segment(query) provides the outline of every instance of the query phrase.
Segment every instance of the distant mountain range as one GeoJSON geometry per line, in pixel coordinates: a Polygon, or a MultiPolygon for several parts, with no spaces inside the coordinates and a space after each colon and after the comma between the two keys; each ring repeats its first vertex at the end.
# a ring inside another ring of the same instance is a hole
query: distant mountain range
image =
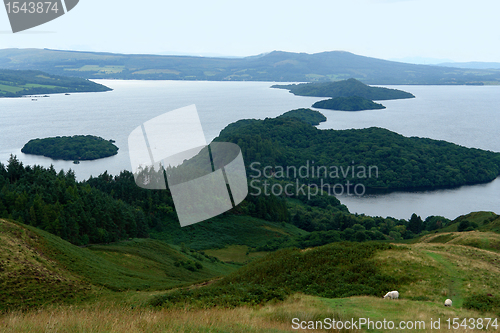
{"type": "Polygon", "coordinates": [[[312,82],[317,81],[334,81],[351,78],[355,78],[367,84],[500,84],[500,69],[478,69],[472,72],[466,69],[437,66],[409,64],[372,58],[341,51],[335,51],[312,54],[275,51],[266,54],[241,58],[227,58],[180,56],[121,54],[40,49],[2,49],[0,53],[0,68],[9,69],[34,69],[53,74],[95,79],[146,79],[236,81],[312,82]]]}

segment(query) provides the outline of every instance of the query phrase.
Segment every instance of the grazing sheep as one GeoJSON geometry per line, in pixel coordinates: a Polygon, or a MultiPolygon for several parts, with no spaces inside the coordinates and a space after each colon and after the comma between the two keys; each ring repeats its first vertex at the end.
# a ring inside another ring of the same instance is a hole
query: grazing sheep
{"type": "Polygon", "coordinates": [[[450,307],[452,306],[452,300],[450,299],[446,299],[444,303],[445,306],[450,307]]]}
{"type": "Polygon", "coordinates": [[[392,292],[388,292],[383,298],[398,299],[399,297],[399,292],[397,291],[390,291],[392,292]]]}

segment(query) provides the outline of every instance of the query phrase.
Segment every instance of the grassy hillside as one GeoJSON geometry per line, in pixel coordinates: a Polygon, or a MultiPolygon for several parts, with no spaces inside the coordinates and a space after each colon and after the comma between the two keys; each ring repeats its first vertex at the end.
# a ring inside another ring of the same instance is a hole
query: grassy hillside
{"type": "MultiPolygon", "coordinates": [[[[148,264],[157,265],[179,257],[195,260],[196,254],[186,249],[179,251],[169,246],[162,248],[157,241],[136,240],[89,248],[79,248],[50,237],[31,228],[9,221],[2,220],[0,225],[2,265],[5,269],[6,253],[10,258],[10,268],[13,261],[22,266],[46,267],[51,272],[38,281],[37,287],[50,283],[49,276],[59,278],[63,287],[70,283],[74,296],[70,306],[60,305],[24,313],[12,312],[0,316],[0,331],[5,332],[45,332],[49,330],[71,332],[280,332],[293,332],[292,318],[308,321],[322,321],[326,318],[345,320],[368,318],[374,321],[424,321],[426,326],[421,332],[436,332],[430,329],[430,319],[441,321],[441,329],[446,330],[445,326],[447,318],[494,318],[500,316],[500,299],[497,292],[500,288],[500,254],[484,248],[500,241],[500,235],[495,233],[465,232],[447,242],[437,242],[436,238],[445,234],[427,235],[419,243],[402,245],[346,243],[302,250],[283,250],[255,261],[216,282],[197,284],[164,294],[153,290],[119,293],[127,297],[109,297],[109,292],[105,296],[85,278],[73,272],[82,267],[103,274],[112,274],[115,267],[128,268],[131,275],[147,272],[150,277],[156,274],[148,264]],[[462,245],[462,240],[471,238],[476,239],[488,238],[489,242],[476,247],[462,245]],[[380,297],[388,290],[397,289],[400,293],[399,301],[385,300],[380,297]],[[452,308],[444,308],[443,303],[447,297],[453,300],[452,308]],[[54,247],[59,248],[59,260],[47,259],[54,256],[54,247]],[[85,257],[95,259],[85,264],[85,257]],[[148,301],[157,306],[152,308],[147,305],[148,301]],[[261,306],[241,306],[261,303],[261,306]],[[100,267],[105,261],[107,267],[100,267]]],[[[51,303],[60,302],[65,292],[52,283],[51,303]]],[[[25,278],[35,280],[31,273],[24,272],[25,278]]],[[[498,328],[491,327],[487,331],[495,332],[498,328]]],[[[366,327],[353,332],[367,331],[366,327]]],[[[23,296],[22,290],[17,289],[19,295],[23,296]]]]}
{"type": "Polygon", "coordinates": [[[419,241],[425,243],[456,245],[462,245],[476,248],[500,253],[500,239],[497,233],[489,232],[470,231],[468,232],[453,232],[449,233],[447,232],[428,235],[425,236],[419,241]]]}
{"type": "Polygon", "coordinates": [[[95,245],[85,248],[75,246],[53,235],[33,227],[6,220],[0,220],[0,280],[2,285],[0,295],[0,311],[12,309],[25,309],[55,303],[72,303],[95,298],[104,291],[149,290],[165,289],[202,280],[210,279],[233,271],[237,267],[230,264],[223,263],[213,257],[184,249],[176,249],[162,242],[148,239],[134,239],[106,245],[95,245]]]}
{"type": "Polygon", "coordinates": [[[265,220],[247,216],[227,215],[218,217],[194,225],[181,228],[177,225],[170,225],[163,231],[159,232],[151,231],[151,237],[157,239],[170,243],[179,245],[183,243],[188,247],[193,249],[200,250],[219,248],[231,245],[244,245],[250,247],[258,247],[266,244],[269,240],[303,235],[308,233],[307,232],[287,223],[265,221],[265,220]]]}
{"type": "Polygon", "coordinates": [[[63,93],[86,92],[92,92],[109,91],[111,89],[103,85],[84,79],[80,78],[52,75],[36,70],[10,70],[0,69],[0,97],[19,97],[27,95],[63,93]]]}
{"type": "Polygon", "coordinates": [[[78,300],[87,299],[93,292],[92,286],[81,277],[62,266],[46,253],[44,245],[45,241],[44,237],[28,228],[11,221],[0,220],[0,312],[13,309],[28,309],[48,304],[65,302],[72,303],[78,300]]]}
{"type": "MultiPolygon", "coordinates": [[[[424,313],[429,314],[432,310],[443,305],[445,299],[450,298],[453,302],[453,308],[467,310],[480,309],[500,316],[500,298],[498,294],[500,287],[500,253],[463,245],[458,241],[439,245],[426,238],[417,244],[395,246],[372,243],[357,244],[353,243],[335,244],[304,250],[282,250],[255,261],[209,286],[190,290],[178,290],[153,298],[152,304],[156,306],[204,308],[218,306],[230,308],[247,304],[257,304],[286,299],[288,295],[299,292],[304,294],[334,298],[326,302],[338,306],[352,300],[349,296],[360,295],[374,296],[380,299],[388,290],[398,290],[407,307],[418,308],[424,313]]],[[[490,244],[500,242],[500,235],[491,233],[484,235],[490,240],[490,244]]],[[[372,305],[381,301],[370,301],[372,305]]],[[[394,318],[390,313],[384,315],[394,318]]]]}
{"type": "Polygon", "coordinates": [[[0,53],[0,68],[13,69],[31,69],[42,70],[52,74],[74,76],[86,78],[137,79],[197,80],[258,81],[294,82],[335,81],[354,78],[368,84],[461,84],[482,82],[495,83],[500,82],[500,69],[464,69],[400,63],[356,55],[348,52],[336,51],[312,54],[275,51],[265,54],[241,58],[220,58],[185,56],[135,55],[92,52],[66,51],[43,49],[2,49],[0,53]]]}

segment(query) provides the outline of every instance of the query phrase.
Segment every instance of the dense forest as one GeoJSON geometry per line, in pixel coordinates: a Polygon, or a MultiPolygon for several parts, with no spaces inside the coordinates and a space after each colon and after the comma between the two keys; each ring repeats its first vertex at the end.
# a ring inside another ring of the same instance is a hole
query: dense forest
{"type": "Polygon", "coordinates": [[[115,146],[112,142],[96,136],[88,135],[77,135],[73,136],[67,136],[38,139],[33,139],[24,145],[20,152],[27,154],[42,155],[53,159],[72,160],[93,160],[112,156],[117,154],[119,148],[115,146]]]}
{"type": "Polygon", "coordinates": [[[285,85],[273,85],[272,88],[287,89],[295,95],[302,96],[327,97],[335,98],[338,97],[349,97],[356,96],[371,100],[387,100],[413,98],[415,97],[413,94],[399,90],[379,87],[371,87],[353,78],[335,82],[308,83],[285,85]]]}
{"type": "Polygon", "coordinates": [[[48,74],[40,71],[32,70],[14,70],[0,69],[0,97],[19,97],[27,95],[82,92],[99,92],[113,90],[103,85],[93,82],[86,79],[53,75],[48,74]]]}
{"type": "Polygon", "coordinates": [[[434,230],[445,226],[449,220],[441,217],[430,217],[424,221],[416,216],[408,220],[402,220],[351,214],[334,196],[320,195],[312,198],[299,194],[291,197],[279,196],[250,195],[238,206],[218,217],[193,225],[181,228],[176,215],[172,198],[169,190],[147,190],[137,186],[132,173],[125,171],[114,177],[105,173],[82,182],[76,181],[73,171],[56,172],[53,167],[47,169],[39,166],[25,166],[12,155],[7,165],[0,164],[0,217],[12,219],[43,229],[77,245],[93,243],[107,243],[135,237],[151,237],[177,244],[184,243],[196,249],[218,248],[233,244],[245,244],[255,249],[266,250],[294,246],[302,247],[314,244],[319,245],[342,240],[363,241],[367,240],[412,238],[424,230],[434,230]],[[290,229],[287,233],[271,231],[277,227],[265,226],[266,221],[281,223],[283,228],[290,224],[302,229],[304,233],[297,233],[290,229]],[[266,236],[258,240],[252,224],[264,226],[266,236]]]}
{"type": "MultiPolygon", "coordinates": [[[[217,229],[221,223],[210,221],[181,229],[174,210],[173,200],[168,190],[154,191],[140,188],[136,184],[132,173],[125,171],[114,177],[105,173],[82,182],[76,181],[74,173],[70,171],[57,173],[53,167],[47,169],[40,166],[25,166],[13,155],[6,166],[0,163],[0,217],[13,219],[48,231],[78,245],[92,243],[105,243],[133,237],[148,237],[150,233],[157,233],[165,231],[172,236],[171,242],[177,243],[189,237],[181,233],[189,234],[212,227],[217,229]]],[[[288,221],[290,217],[284,200],[275,197],[265,198],[250,197],[234,209],[231,214],[253,216],[271,221],[288,221]]]]}
{"type": "MultiPolygon", "coordinates": [[[[227,126],[214,141],[231,142],[236,143],[241,147],[247,167],[247,176],[263,180],[270,179],[294,181],[298,178],[305,184],[318,184],[322,181],[332,185],[338,183],[363,184],[366,188],[399,189],[433,189],[488,182],[496,178],[500,173],[500,154],[478,149],[467,148],[448,142],[424,138],[406,137],[382,128],[375,128],[344,130],[320,130],[297,118],[279,117],[274,119],[256,120],[241,120],[227,126]],[[307,171],[307,175],[298,176],[293,173],[301,167],[307,171]],[[272,169],[265,177],[262,169],[268,166],[272,169]]],[[[304,113],[312,112],[304,109],[304,113]]]]}
{"type": "Polygon", "coordinates": [[[357,111],[377,109],[386,109],[383,105],[361,97],[357,96],[351,96],[349,97],[338,97],[331,99],[319,101],[313,104],[312,107],[316,108],[336,110],[345,111],[357,111]]]}
{"type": "MultiPolygon", "coordinates": [[[[197,250],[220,248],[232,244],[245,244],[255,251],[273,251],[280,248],[295,247],[303,248],[341,241],[397,240],[410,239],[423,232],[437,230],[449,225],[450,221],[441,216],[431,216],[424,219],[414,214],[408,220],[351,214],[332,193],[321,191],[317,185],[315,195],[310,195],[310,189],[324,177],[329,183],[361,182],[368,187],[380,187],[392,189],[421,187],[432,188],[484,182],[494,179],[500,172],[500,154],[481,150],[464,148],[447,142],[417,138],[407,138],[384,129],[374,128],[359,130],[319,130],[313,126],[325,119],[318,111],[299,109],[273,119],[257,120],[242,120],[227,126],[216,140],[237,143],[241,148],[246,162],[249,181],[249,194],[241,204],[215,218],[182,228],[180,228],[170,190],[148,190],[137,186],[133,174],[127,171],[114,176],[107,173],[79,182],[72,171],[56,172],[53,167],[25,166],[12,155],[6,166],[0,163],[0,217],[12,219],[46,230],[75,244],[106,243],[137,237],[151,237],[177,244],[184,243],[197,250]],[[264,193],[275,186],[285,187],[297,177],[305,189],[291,193],[264,193]],[[376,166],[377,170],[371,177],[360,175],[361,170],[349,171],[362,166],[376,166]],[[304,168],[298,175],[286,175],[290,166],[296,169],[304,168]],[[320,166],[328,167],[328,174],[317,175],[320,166]],[[256,231],[262,232],[257,238],[256,231]]],[[[461,230],[475,229],[474,225],[463,223],[461,230]]]]}
{"type": "Polygon", "coordinates": [[[295,109],[297,110],[292,110],[284,113],[278,117],[284,118],[289,117],[300,119],[302,121],[314,126],[318,125],[322,122],[325,122],[327,119],[322,113],[308,109],[295,109]]]}

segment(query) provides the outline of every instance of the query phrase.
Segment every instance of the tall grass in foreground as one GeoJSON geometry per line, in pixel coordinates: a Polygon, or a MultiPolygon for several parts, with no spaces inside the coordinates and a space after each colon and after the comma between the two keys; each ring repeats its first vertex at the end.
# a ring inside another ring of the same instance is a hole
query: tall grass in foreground
{"type": "MultiPolygon", "coordinates": [[[[320,320],[339,316],[318,300],[298,295],[289,301],[276,305],[271,305],[264,307],[241,307],[233,309],[214,308],[206,310],[201,309],[188,311],[183,309],[169,310],[165,309],[135,308],[119,306],[95,305],[87,308],[77,307],[62,307],[27,313],[11,313],[0,317],[0,331],[8,333],[19,332],[51,332],[77,333],[81,332],[90,333],[99,332],[120,333],[125,332],[129,333],[146,332],[150,333],[165,332],[203,332],[232,333],[269,333],[296,332],[292,327],[292,319],[296,317],[306,320],[320,320]]],[[[311,330],[301,330],[301,332],[314,332],[311,330]]]]}
{"type": "MultiPolygon", "coordinates": [[[[11,313],[0,316],[0,332],[11,333],[24,332],[81,333],[120,333],[124,332],[131,333],[187,332],[248,333],[313,332],[339,332],[325,329],[311,330],[292,330],[292,319],[298,318],[302,321],[321,321],[326,318],[344,321],[361,318],[369,318],[375,321],[387,320],[397,323],[401,321],[426,321],[425,329],[417,332],[450,332],[445,325],[447,318],[475,318],[494,317],[493,313],[485,313],[459,308],[445,308],[442,304],[405,300],[395,301],[366,296],[334,299],[328,299],[298,294],[294,294],[283,302],[261,306],[229,308],[218,308],[187,310],[183,309],[154,309],[147,307],[133,307],[104,302],[87,306],[61,306],[23,313],[11,313]],[[429,323],[431,318],[442,321],[441,330],[431,329],[429,323]]],[[[364,332],[365,328],[347,331],[350,333],[364,332]]],[[[484,332],[498,332],[496,328],[491,327],[484,332]]],[[[461,327],[453,332],[467,332],[461,327]]]]}

